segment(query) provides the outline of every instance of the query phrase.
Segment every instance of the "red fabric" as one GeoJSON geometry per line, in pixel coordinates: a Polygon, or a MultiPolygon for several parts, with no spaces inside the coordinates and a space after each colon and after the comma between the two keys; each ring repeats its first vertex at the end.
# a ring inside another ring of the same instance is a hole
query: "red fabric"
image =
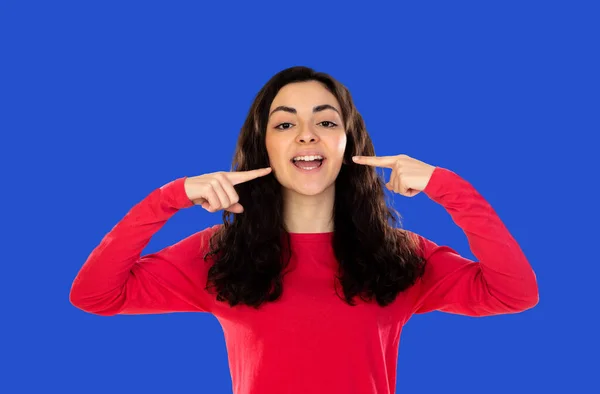
{"type": "Polygon", "coordinates": [[[536,276],[520,248],[491,207],[469,183],[450,170],[437,167],[424,193],[445,208],[455,222],[465,233],[477,262],[462,257],[448,246],[440,246],[416,233],[428,263],[424,277],[386,308],[357,300],[358,306],[351,307],[338,298],[334,288],[335,259],[330,242],[332,233],[290,234],[292,245],[291,267],[295,270],[284,277],[284,292],[281,299],[257,309],[244,306],[229,307],[204,290],[209,264],[202,260],[210,236],[220,225],[204,229],[158,252],[141,256],[141,252],[156,232],[179,210],[193,205],[184,192],[184,177],[156,189],[129,211],[92,252],[73,282],[70,297],[72,304],[85,311],[100,315],[182,312],[208,312],[216,316],[224,330],[234,394],[327,393],[395,393],[397,358],[402,327],[413,314],[437,310],[471,316],[482,316],[525,311],[538,303],[536,276]]]}

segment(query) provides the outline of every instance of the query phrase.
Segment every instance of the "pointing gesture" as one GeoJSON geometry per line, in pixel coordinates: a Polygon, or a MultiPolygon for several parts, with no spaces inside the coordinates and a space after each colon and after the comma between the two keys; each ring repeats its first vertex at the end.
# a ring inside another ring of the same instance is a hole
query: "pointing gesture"
{"type": "Polygon", "coordinates": [[[402,154],[395,156],[354,156],[353,161],[359,164],[388,168],[392,169],[390,179],[386,185],[388,189],[407,197],[413,197],[425,189],[436,167],[402,154]]]}
{"type": "Polygon", "coordinates": [[[187,196],[194,204],[199,205],[210,212],[215,212],[222,209],[235,213],[242,213],[244,209],[241,204],[238,203],[239,197],[233,186],[240,183],[247,182],[270,173],[272,168],[268,167],[247,171],[217,172],[186,178],[184,183],[187,196]]]}

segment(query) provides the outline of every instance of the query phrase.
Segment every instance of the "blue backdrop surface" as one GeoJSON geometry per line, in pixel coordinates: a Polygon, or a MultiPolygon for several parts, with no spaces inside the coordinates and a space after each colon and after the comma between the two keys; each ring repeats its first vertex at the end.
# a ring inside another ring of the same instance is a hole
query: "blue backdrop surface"
{"type": "MultiPolygon", "coordinates": [[[[73,308],[68,299],[71,282],[91,251],[128,210],[153,190],[178,177],[229,169],[236,139],[254,95],[273,74],[292,65],[306,65],[331,74],[349,88],[371,134],[378,155],[404,154],[457,172],[487,198],[522,247],[538,275],[541,299],[535,308],[520,314],[477,319],[438,313],[413,317],[403,331],[398,364],[397,393],[496,393],[597,392],[598,334],[594,316],[598,309],[598,213],[596,188],[600,98],[598,9],[596,2],[520,1],[396,2],[355,4],[339,2],[249,2],[245,3],[125,1],[75,2],[4,1],[0,3],[0,117],[3,224],[1,255],[2,278],[1,393],[231,393],[231,384],[223,333],[217,320],[209,314],[98,317],[73,308]]],[[[466,238],[444,209],[422,194],[410,199],[394,194],[393,204],[403,217],[403,226],[473,259],[466,238]]],[[[221,220],[221,216],[195,207],[177,213],[153,238],[144,253],[160,249],[221,220]]]]}

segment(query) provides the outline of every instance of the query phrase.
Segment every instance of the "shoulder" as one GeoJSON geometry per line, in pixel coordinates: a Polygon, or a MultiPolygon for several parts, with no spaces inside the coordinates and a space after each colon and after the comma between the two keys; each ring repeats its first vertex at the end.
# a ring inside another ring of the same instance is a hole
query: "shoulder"
{"type": "Polygon", "coordinates": [[[211,241],[218,233],[222,228],[223,224],[216,224],[209,227],[203,229],[194,233],[185,239],[188,240],[192,243],[194,243],[196,247],[200,252],[204,253],[208,252],[211,247],[211,241]]]}
{"type": "Polygon", "coordinates": [[[413,232],[407,231],[418,246],[418,253],[423,259],[425,264],[424,274],[419,281],[424,283],[428,287],[433,285],[450,276],[471,268],[473,264],[477,263],[476,261],[463,257],[452,247],[446,244],[440,244],[422,235],[413,232]]]}
{"type": "Polygon", "coordinates": [[[420,234],[407,230],[400,230],[399,233],[403,234],[409,241],[418,255],[423,259],[424,265],[424,274],[421,279],[426,282],[431,281],[435,281],[438,277],[443,277],[464,268],[466,263],[473,263],[473,261],[464,258],[454,249],[448,245],[444,244],[440,244],[420,234]]]}
{"type": "Polygon", "coordinates": [[[395,228],[396,234],[402,239],[415,249],[420,256],[427,259],[431,256],[431,254],[440,246],[433,241],[415,232],[405,229],[399,228],[395,228]]]}

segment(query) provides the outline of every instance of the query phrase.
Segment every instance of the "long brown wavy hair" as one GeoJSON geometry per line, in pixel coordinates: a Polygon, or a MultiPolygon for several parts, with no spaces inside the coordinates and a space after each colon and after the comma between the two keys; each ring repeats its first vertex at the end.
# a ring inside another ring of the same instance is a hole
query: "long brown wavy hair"
{"type": "MultiPolygon", "coordinates": [[[[339,265],[336,279],[343,290],[343,301],[355,306],[353,299],[357,295],[366,302],[375,298],[379,305],[384,306],[392,302],[398,294],[412,285],[423,273],[425,261],[417,251],[418,242],[410,233],[397,227],[401,219],[399,214],[386,203],[383,180],[374,167],[354,164],[343,164],[335,183],[336,190],[333,213],[334,230],[332,246],[339,265]]],[[[281,186],[272,173],[234,186],[244,210],[241,215],[223,211],[223,223],[210,239],[210,250],[204,257],[214,257],[208,272],[207,289],[215,287],[218,301],[227,301],[231,307],[241,303],[257,308],[263,303],[277,300],[283,292],[283,279],[289,260],[290,243],[283,221],[283,202],[281,186]]],[[[346,126],[347,140],[343,163],[353,163],[351,159],[353,155],[374,155],[374,147],[361,116],[355,107],[350,93],[346,87],[329,75],[306,67],[298,66],[286,69],[273,76],[256,95],[239,135],[231,169],[235,171],[245,171],[269,166],[265,137],[270,105],[280,89],[289,83],[311,81],[319,81],[336,97],[341,106],[343,121],[346,126]]]]}

